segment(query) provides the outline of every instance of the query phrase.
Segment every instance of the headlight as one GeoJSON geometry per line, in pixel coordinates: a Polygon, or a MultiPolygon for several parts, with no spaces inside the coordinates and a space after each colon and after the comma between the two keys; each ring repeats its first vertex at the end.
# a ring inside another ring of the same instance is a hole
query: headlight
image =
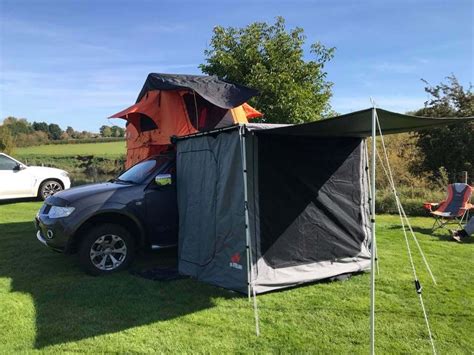
{"type": "Polygon", "coordinates": [[[66,207],[52,206],[48,214],[49,218],[63,218],[68,216],[76,209],[73,207],[66,207]]]}
{"type": "Polygon", "coordinates": [[[69,174],[67,172],[63,171],[59,174],[64,177],[69,177],[69,174]]]}

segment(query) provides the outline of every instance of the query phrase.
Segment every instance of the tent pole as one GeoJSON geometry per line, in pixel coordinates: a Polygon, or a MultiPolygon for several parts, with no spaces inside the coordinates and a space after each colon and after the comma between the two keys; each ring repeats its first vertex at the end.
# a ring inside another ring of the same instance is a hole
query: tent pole
{"type": "Polygon", "coordinates": [[[239,132],[241,145],[242,165],[243,171],[244,193],[244,207],[245,221],[246,243],[247,267],[247,273],[248,293],[249,301],[253,295],[253,303],[256,335],[259,336],[260,332],[259,327],[259,321],[255,287],[253,283],[253,265],[252,258],[251,241],[249,220],[248,201],[247,171],[246,146],[246,142],[245,127],[244,125],[240,127],[239,132]]]}
{"type": "Polygon", "coordinates": [[[370,354],[375,354],[375,273],[374,269],[375,265],[375,253],[376,251],[375,246],[376,242],[375,223],[375,201],[376,197],[375,178],[376,175],[375,171],[376,167],[376,109],[374,103],[372,110],[372,150],[371,173],[371,214],[372,212],[371,221],[371,264],[370,281],[371,285],[370,292],[370,354]]]}
{"type": "MultiPolygon", "coordinates": [[[[368,139],[366,139],[365,146],[365,150],[364,148],[365,154],[366,164],[365,168],[367,172],[368,178],[369,195],[369,199],[368,201],[370,205],[370,209],[372,208],[372,202],[371,204],[372,199],[371,188],[371,181],[369,169],[369,165],[370,159],[369,161],[368,144],[368,139]]],[[[375,245],[375,260],[376,274],[379,275],[380,269],[379,270],[378,254],[377,245],[375,245]]],[[[370,215],[372,216],[372,212],[370,210],[370,215]]]]}

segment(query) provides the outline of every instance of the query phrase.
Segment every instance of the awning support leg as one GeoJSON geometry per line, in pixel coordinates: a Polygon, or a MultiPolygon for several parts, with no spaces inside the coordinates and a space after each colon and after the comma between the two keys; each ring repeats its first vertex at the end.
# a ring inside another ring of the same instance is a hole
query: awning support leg
{"type": "Polygon", "coordinates": [[[372,149],[371,172],[371,221],[371,253],[370,290],[370,353],[371,355],[375,354],[375,270],[376,236],[375,229],[375,207],[376,191],[375,184],[376,154],[376,112],[375,105],[373,105],[372,112],[372,149]]]}
{"type": "Polygon", "coordinates": [[[243,170],[244,194],[244,206],[245,222],[246,244],[247,268],[247,273],[248,295],[250,301],[251,296],[253,296],[253,303],[256,335],[259,336],[260,332],[259,325],[259,320],[258,311],[254,281],[253,262],[252,258],[251,241],[249,220],[248,201],[247,171],[246,146],[246,142],[245,127],[246,126],[242,125],[239,130],[240,141],[241,145],[242,164],[243,170]]]}

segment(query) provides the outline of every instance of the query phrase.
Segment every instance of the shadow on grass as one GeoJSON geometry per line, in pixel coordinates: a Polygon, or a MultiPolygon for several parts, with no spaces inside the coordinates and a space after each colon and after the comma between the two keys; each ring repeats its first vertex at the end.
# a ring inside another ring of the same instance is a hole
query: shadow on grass
{"type": "MultiPolygon", "coordinates": [[[[239,296],[233,293],[200,283],[190,279],[161,282],[147,280],[124,272],[105,277],[94,277],[86,275],[79,268],[77,258],[49,251],[36,240],[33,222],[0,224],[0,277],[11,278],[11,292],[21,292],[30,294],[33,300],[36,314],[36,335],[35,348],[41,348],[50,345],[79,340],[99,335],[121,331],[129,328],[172,319],[205,309],[213,307],[213,297],[230,298],[239,296]]],[[[135,269],[166,264],[171,265],[176,262],[175,249],[137,256],[135,269]]]]}
{"type": "Polygon", "coordinates": [[[22,202],[36,202],[41,201],[37,198],[35,197],[30,197],[26,198],[22,198],[10,199],[0,200],[0,205],[5,205],[14,204],[22,202]]]}
{"type": "MultiPolygon", "coordinates": [[[[451,233],[448,229],[444,228],[437,229],[434,231],[430,228],[425,228],[416,226],[412,226],[413,231],[417,234],[420,234],[439,239],[441,241],[445,241],[447,242],[458,243],[452,238],[451,233]]],[[[474,242],[474,238],[470,237],[462,241],[462,243],[470,244],[474,242]]],[[[401,226],[392,225],[388,229],[395,230],[399,230],[402,232],[401,226]]],[[[459,229],[455,226],[451,229],[453,230],[459,229]]]]}

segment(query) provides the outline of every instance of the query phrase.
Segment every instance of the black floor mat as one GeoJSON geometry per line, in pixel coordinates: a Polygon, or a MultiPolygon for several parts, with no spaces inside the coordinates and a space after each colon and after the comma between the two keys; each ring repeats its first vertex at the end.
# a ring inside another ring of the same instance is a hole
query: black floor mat
{"type": "Polygon", "coordinates": [[[150,269],[142,270],[131,270],[130,272],[132,275],[155,281],[168,281],[180,279],[187,278],[187,276],[180,275],[177,269],[172,267],[161,266],[163,267],[155,267],[150,269]]]}

